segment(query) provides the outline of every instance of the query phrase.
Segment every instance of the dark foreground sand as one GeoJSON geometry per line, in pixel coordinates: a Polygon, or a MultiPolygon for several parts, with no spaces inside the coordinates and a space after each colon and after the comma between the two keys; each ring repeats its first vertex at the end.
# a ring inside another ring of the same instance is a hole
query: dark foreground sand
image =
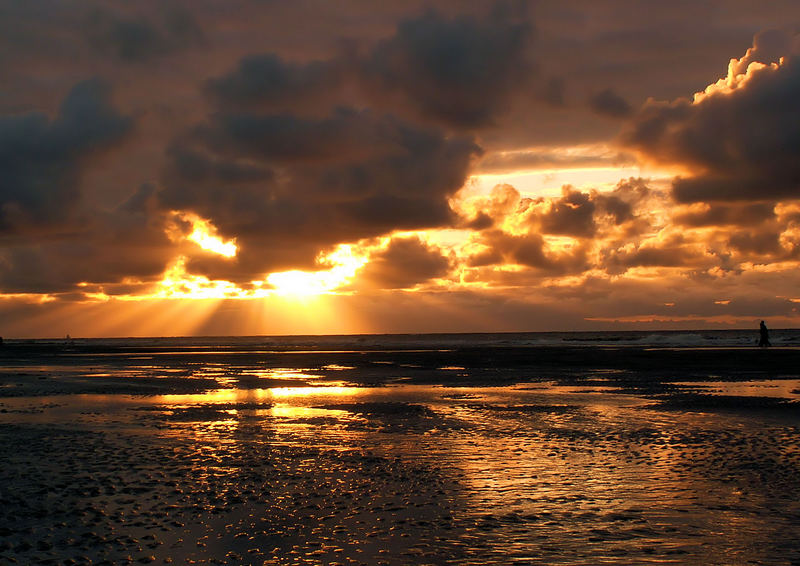
{"type": "Polygon", "coordinates": [[[703,351],[579,348],[482,348],[442,351],[266,352],[256,349],[203,352],[108,351],[98,347],[21,345],[4,350],[0,391],[0,564],[194,564],[800,564],[800,399],[797,351],[744,349],[703,351]]]}

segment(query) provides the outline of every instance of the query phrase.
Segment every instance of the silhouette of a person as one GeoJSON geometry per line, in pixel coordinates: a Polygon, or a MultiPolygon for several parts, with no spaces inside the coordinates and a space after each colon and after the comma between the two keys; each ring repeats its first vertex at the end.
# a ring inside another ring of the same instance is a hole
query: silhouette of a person
{"type": "Polygon", "coordinates": [[[759,347],[767,347],[771,346],[769,339],[767,326],[763,320],[760,323],[760,334],[759,347]]]}

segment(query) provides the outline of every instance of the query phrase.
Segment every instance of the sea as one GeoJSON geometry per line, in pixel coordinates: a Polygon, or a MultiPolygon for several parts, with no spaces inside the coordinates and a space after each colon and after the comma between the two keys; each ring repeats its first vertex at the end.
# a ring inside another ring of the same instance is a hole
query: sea
{"type": "MultiPolygon", "coordinates": [[[[8,344],[72,345],[82,344],[100,347],[139,348],[145,347],[164,348],[256,348],[265,347],[279,349],[391,348],[489,347],[494,346],[616,346],[698,348],[758,346],[759,333],[757,329],[701,330],[556,332],[449,333],[409,334],[317,335],[275,336],[153,337],[86,338],[62,337],[46,339],[5,339],[8,344]]],[[[775,347],[800,347],[800,329],[771,329],[770,341],[775,347]]]]}

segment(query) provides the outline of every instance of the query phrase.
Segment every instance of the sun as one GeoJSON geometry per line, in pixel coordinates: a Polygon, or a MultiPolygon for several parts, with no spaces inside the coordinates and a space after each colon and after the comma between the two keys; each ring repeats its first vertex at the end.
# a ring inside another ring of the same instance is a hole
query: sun
{"type": "Polygon", "coordinates": [[[352,246],[347,244],[341,244],[332,253],[320,256],[319,263],[331,265],[330,269],[312,272],[296,270],[272,273],[267,276],[266,280],[275,294],[283,296],[306,297],[330,293],[346,285],[355,275],[358,270],[367,262],[367,258],[356,254],[352,246]]]}
{"type": "MultiPolygon", "coordinates": [[[[334,293],[349,284],[361,267],[367,263],[369,254],[366,250],[351,244],[339,244],[330,252],[320,254],[316,259],[316,264],[323,268],[316,271],[294,270],[266,273],[259,279],[249,281],[247,285],[240,285],[232,281],[210,279],[206,276],[189,273],[187,266],[198,248],[184,248],[184,252],[176,256],[165,270],[163,277],[151,294],[138,298],[223,299],[255,299],[273,297],[283,297],[306,298],[334,293]]],[[[240,249],[235,238],[224,240],[211,220],[205,219],[192,212],[182,211],[173,211],[171,221],[166,227],[167,235],[177,244],[191,242],[205,252],[220,256],[224,260],[235,260],[240,249]]]]}
{"type": "Polygon", "coordinates": [[[272,286],[276,294],[285,296],[289,295],[294,296],[311,296],[324,293],[334,288],[327,279],[326,274],[319,272],[306,272],[298,270],[291,270],[291,271],[271,273],[267,278],[268,284],[272,286]]]}

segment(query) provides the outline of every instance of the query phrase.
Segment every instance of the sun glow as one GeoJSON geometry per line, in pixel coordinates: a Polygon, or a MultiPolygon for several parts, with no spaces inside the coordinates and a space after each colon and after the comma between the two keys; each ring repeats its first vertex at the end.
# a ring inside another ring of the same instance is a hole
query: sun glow
{"type": "Polygon", "coordinates": [[[191,212],[177,211],[172,211],[166,226],[166,233],[172,241],[178,243],[190,241],[204,250],[228,258],[237,256],[238,248],[235,238],[224,241],[218,234],[217,228],[209,221],[191,212]]]}
{"type": "Polygon", "coordinates": [[[188,257],[181,255],[168,267],[153,293],[136,297],[142,299],[148,298],[171,299],[255,299],[273,296],[294,297],[308,297],[331,293],[349,283],[358,269],[367,262],[366,256],[357,255],[351,245],[340,245],[332,253],[319,257],[319,264],[331,266],[326,270],[308,272],[296,270],[271,273],[263,280],[251,281],[249,285],[242,287],[233,282],[225,280],[212,280],[205,276],[191,274],[187,270],[188,257]]]}
{"type": "Polygon", "coordinates": [[[308,272],[297,270],[271,273],[266,280],[276,294],[284,296],[311,296],[329,293],[348,284],[358,270],[367,262],[367,257],[356,255],[351,245],[339,245],[333,252],[319,259],[320,263],[332,265],[331,269],[313,272],[308,272]]]}
{"type": "Polygon", "coordinates": [[[181,298],[204,299],[249,298],[255,298],[266,295],[261,289],[246,291],[229,281],[219,280],[211,280],[207,277],[189,274],[186,270],[187,257],[179,256],[175,261],[165,272],[164,276],[155,293],[147,298],[167,298],[174,299],[181,298]],[[260,296],[255,291],[262,291],[260,296]]]}
{"type": "Polygon", "coordinates": [[[225,241],[216,235],[216,229],[207,221],[200,218],[192,218],[193,231],[186,238],[192,241],[199,245],[202,249],[230,258],[236,256],[238,249],[234,239],[225,241]]]}

